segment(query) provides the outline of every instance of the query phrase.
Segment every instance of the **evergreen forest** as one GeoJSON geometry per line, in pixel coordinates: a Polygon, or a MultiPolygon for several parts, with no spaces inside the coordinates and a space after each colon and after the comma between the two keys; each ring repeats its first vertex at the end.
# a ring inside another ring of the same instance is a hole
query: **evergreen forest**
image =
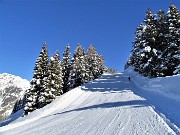
{"type": "Polygon", "coordinates": [[[72,59],[70,55],[70,47],[71,46],[67,45],[63,54],[62,61],[60,61],[60,54],[57,50],[56,52],[53,56],[49,58],[48,53],[48,51],[46,43],[44,43],[42,49],[38,58],[37,59],[35,64],[33,78],[30,83],[31,84],[31,88],[26,92],[24,100],[24,114],[26,115],[35,110],[41,108],[50,103],[57,97],[69,91],[69,90],[95,79],[99,77],[104,73],[105,69],[103,56],[98,54],[96,50],[96,48],[91,45],[89,47],[87,52],[85,52],[83,47],[79,44],[78,45],[72,57],[72,59]]]}
{"type": "Polygon", "coordinates": [[[129,66],[133,66],[138,73],[145,75],[143,76],[155,77],[159,77],[170,76],[175,75],[180,73],[180,13],[178,8],[173,4],[171,4],[166,14],[163,10],[159,10],[158,14],[153,14],[151,10],[149,8],[146,13],[145,18],[141,24],[137,27],[135,34],[135,39],[133,42],[133,49],[132,51],[129,59],[124,68],[128,68],[129,66]]]}

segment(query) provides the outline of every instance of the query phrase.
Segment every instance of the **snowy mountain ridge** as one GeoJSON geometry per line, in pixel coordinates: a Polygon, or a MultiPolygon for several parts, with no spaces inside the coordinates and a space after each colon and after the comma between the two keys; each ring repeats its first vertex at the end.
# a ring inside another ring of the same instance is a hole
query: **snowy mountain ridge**
{"type": "Polygon", "coordinates": [[[21,77],[13,75],[6,73],[2,73],[4,74],[0,74],[0,121],[6,118],[11,113],[15,103],[17,99],[18,99],[23,96],[24,92],[30,87],[29,81],[25,80],[27,79],[22,79],[21,77]]]}
{"type": "Polygon", "coordinates": [[[27,86],[29,83],[29,81],[25,79],[22,79],[21,77],[6,73],[2,73],[1,75],[0,73],[0,81],[1,79],[0,84],[1,89],[4,85],[6,88],[8,84],[9,85],[13,84],[15,86],[19,87],[23,87],[23,88],[27,87],[27,86]]]}
{"type": "MultiPolygon", "coordinates": [[[[158,97],[154,91],[150,92],[142,89],[135,85],[135,81],[138,83],[138,79],[136,81],[130,70],[128,74],[127,71],[125,73],[105,74],[100,78],[83,85],[71,90],[53,101],[52,103],[40,109],[34,111],[25,117],[21,117],[22,115],[21,111],[14,114],[9,117],[9,121],[5,121],[0,128],[0,133],[7,135],[45,135],[57,135],[61,134],[66,135],[80,135],[78,134],[87,135],[103,135],[135,134],[139,135],[146,134],[152,135],[166,134],[173,135],[180,134],[180,126],[179,117],[180,110],[178,109],[180,105],[177,100],[172,99],[173,102],[169,102],[169,100],[163,95],[159,94],[158,97]],[[131,75],[131,80],[129,83],[128,78],[131,75]],[[168,110],[165,114],[163,109],[168,110]],[[175,117],[167,114],[172,113],[175,117]],[[166,116],[164,117],[159,113],[162,113],[166,116]],[[157,104],[151,101],[154,100],[157,104]],[[171,110],[172,107],[175,110],[171,110]],[[175,111],[174,113],[170,111],[175,111]],[[164,100],[165,97],[166,103],[164,100]],[[159,100],[158,102],[157,97],[159,100]]],[[[146,82],[142,80],[144,83],[146,82]]]]}

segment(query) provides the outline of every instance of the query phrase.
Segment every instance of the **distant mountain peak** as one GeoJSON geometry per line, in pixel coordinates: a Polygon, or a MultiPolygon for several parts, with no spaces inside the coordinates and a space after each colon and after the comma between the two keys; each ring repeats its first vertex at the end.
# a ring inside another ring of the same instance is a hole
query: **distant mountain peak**
{"type": "Polygon", "coordinates": [[[16,101],[23,96],[25,92],[30,86],[30,85],[29,81],[18,76],[13,75],[8,73],[3,73],[1,74],[0,75],[0,121],[4,119],[8,116],[9,116],[12,111],[13,108],[16,101]]]}

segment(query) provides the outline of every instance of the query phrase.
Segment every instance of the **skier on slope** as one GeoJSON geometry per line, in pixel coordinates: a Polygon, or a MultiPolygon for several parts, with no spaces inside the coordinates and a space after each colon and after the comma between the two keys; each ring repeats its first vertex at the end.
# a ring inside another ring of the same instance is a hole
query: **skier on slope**
{"type": "Polygon", "coordinates": [[[130,81],[131,79],[129,75],[128,79],[130,83],[130,81]]]}

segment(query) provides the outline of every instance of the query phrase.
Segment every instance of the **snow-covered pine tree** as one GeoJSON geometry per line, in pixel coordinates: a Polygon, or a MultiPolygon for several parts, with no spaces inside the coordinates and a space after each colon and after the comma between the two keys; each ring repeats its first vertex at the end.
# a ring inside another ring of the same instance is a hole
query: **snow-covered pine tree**
{"type": "Polygon", "coordinates": [[[78,63],[77,58],[76,60],[73,56],[71,60],[70,73],[70,89],[72,89],[78,86],[76,85],[77,73],[77,68],[78,70],[77,63],[78,65],[77,61],[78,63]]]}
{"type": "MultiPolygon", "coordinates": [[[[133,49],[127,64],[129,67],[129,65],[133,65],[135,67],[135,71],[137,71],[142,74],[144,74],[144,66],[147,61],[148,55],[145,54],[148,54],[150,51],[150,47],[148,47],[148,42],[146,40],[147,34],[146,36],[146,31],[147,27],[145,23],[141,23],[137,28],[135,34],[135,39],[133,43],[133,48],[135,49],[133,49]]],[[[149,12],[150,14],[150,9],[147,13],[149,12]]]]}
{"type": "Polygon", "coordinates": [[[145,22],[145,26],[146,26],[145,30],[143,34],[145,42],[144,41],[143,47],[141,51],[141,55],[142,53],[144,56],[143,58],[142,56],[143,70],[143,74],[147,76],[156,76],[154,72],[154,64],[156,63],[157,57],[157,52],[158,44],[156,44],[157,34],[158,36],[157,29],[157,21],[154,14],[153,15],[150,9],[148,9],[146,13],[146,17],[144,21],[145,22]]]}
{"type": "Polygon", "coordinates": [[[135,34],[135,41],[133,43],[133,50],[132,50],[130,55],[129,60],[128,60],[125,68],[130,67],[128,66],[133,65],[135,67],[135,71],[139,71],[137,72],[142,73],[143,71],[142,72],[143,67],[142,64],[142,60],[141,60],[144,56],[143,52],[142,54],[140,50],[143,48],[143,44],[145,44],[144,35],[143,35],[145,31],[146,27],[142,22],[137,28],[135,34]]]}
{"type": "Polygon", "coordinates": [[[104,59],[102,55],[98,55],[97,59],[98,63],[98,77],[99,77],[104,73],[105,69],[104,63],[104,59]]]}
{"type": "Polygon", "coordinates": [[[71,46],[67,45],[65,50],[63,54],[62,65],[61,63],[62,67],[63,81],[64,82],[63,85],[63,93],[66,93],[70,88],[70,70],[71,66],[70,55],[70,47],[71,46]]]}
{"type": "Polygon", "coordinates": [[[71,70],[70,74],[71,78],[71,88],[74,88],[79,86],[85,82],[84,78],[86,69],[85,68],[85,53],[83,48],[79,43],[75,51],[72,59],[71,70]]]}
{"type": "Polygon", "coordinates": [[[84,57],[81,63],[82,63],[83,67],[82,65],[83,69],[82,67],[82,78],[83,78],[82,82],[83,84],[88,82],[91,81],[90,73],[91,75],[90,70],[89,66],[90,68],[90,66],[88,62],[88,55],[85,53],[84,57]]]}
{"type": "Polygon", "coordinates": [[[42,88],[39,94],[38,103],[38,108],[42,108],[43,107],[51,102],[52,102],[52,101],[55,97],[50,90],[51,90],[51,73],[50,66],[48,63],[48,69],[46,75],[47,75],[44,79],[44,83],[42,88]]]}
{"type": "Polygon", "coordinates": [[[167,18],[168,30],[168,34],[167,32],[166,37],[167,43],[166,41],[167,46],[163,52],[162,57],[164,58],[163,63],[164,61],[163,66],[166,70],[164,71],[164,75],[167,76],[169,76],[175,74],[180,73],[180,68],[179,70],[180,64],[180,13],[177,7],[173,4],[171,4],[167,13],[167,18]]]}
{"type": "Polygon", "coordinates": [[[155,76],[154,67],[154,63],[156,63],[157,57],[157,50],[158,46],[156,43],[156,39],[158,34],[157,29],[157,21],[155,17],[155,14],[154,16],[149,8],[146,13],[146,17],[144,21],[145,22],[139,25],[141,26],[137,27],[135,35],[136,35],[135,40],[133,43],[133,49],[129,59],[126,65],[127,68],[129,65],[133,65],[135,68],[135,70],[142,74],[143,74],[146,76],[155,76]]]}
{"type": "Polygon", "coordinates": [[[111,68],[107,68],[105,72],[110,73],[117,73],[119,72],[115,69],[111,68]]]}
{"type": "Polygon", "coordinates": [[[98,78],[99,74],[98,76],[98,62],[97,58],[98,60],[98,55],[96,50],[91,44],[88,49],[87,55],[88,59],[88,61],[90,68],[89,66],[90,72],[90,76],[89,74],[90,80],[92,80],[98,78]]]}
{"type": "Polygon", "coordinates": [[[52,79],[51,77],[51,91],[53,95],[58,96],[62,95],[63,93],[63,82],[62,69],[60,60],[60,56],[58,51],[56,51],[56,53],[52,58],[51,56],[50,65],[50,69],[52,74],[51,75],[52,79]]]}
{"type": "Polygon", "coordinates": [[[48,56],[48,52],[47,48],[46,43],[44,43],[42,49],[38,58],[37,59],[35,64],[33,78],[31,82],[30,81],[31,87],[28,91],[25,96],[26,102],[24,109],[24,114],[26,115],[35,110],[39,108],[39,98],[40,94],[43,89],[45,82],[45,78],[47,77],[48,61],[49,63],[48,56]]]}
{"type": "Polygon", "coordinates": [[[126,66],[126,68],[131,65],[135,67],[135,70],[142,74],[150,76],[165,76],[169,75],[178,74],[180,71],[180,18],[180,14],[178,8],[173,4],[171,4],[167,13],[165,15],[164,11],[160,10],[157,15],[153,15],[149,8],[146,14],[146,17],[143,23],[137,28],[136,33],[135,41],[133,43],[133,49],[129,59],[125,66],[126,66]]]}
{"type": "Polygon", "coordinates": [[[85,56],[86,62],[86,66],[85,64],[86,68],[87,78],[86,77],[87,82],[88,82],[94,79],[94,76],[92,70],[93,70],[92,67],[91,63],[92,65],[92,60],[88,54],[88,51],[85,56]]]}
{"type": "Polygon", "coordinates": [[[54,55],[50,58],[50,62],[48,67],[47,76],[48,77],[44,78],[45,84],[44,82],[43,91],[42,89],[40,95],[39,100],[39,106],[40,108],[50,103],[58,96],[62,95],[63,93],[63,87],[62,70],[60,60],[60,56],[58,50],[55,55],[54,55]]]}
{"type": "Polygon", "coordinates": [[[168,29],[167,16],[164,12],[163,10],[159,10],[158,14],[157,15],[157,34],[158,32],[156,39],[156,46],[159,48],[156,48],[156,54],[157,56],[155,60],[152,62],[154,62],[153,66],[154,65],[153,69],[154,71],[154,76],[164,76],[164,70],[166,70],[166,68],[162,65],[164,65],[163,62],[162,52],[167,48],[167,38],[166,38],[168,33],[168,29]]]}

